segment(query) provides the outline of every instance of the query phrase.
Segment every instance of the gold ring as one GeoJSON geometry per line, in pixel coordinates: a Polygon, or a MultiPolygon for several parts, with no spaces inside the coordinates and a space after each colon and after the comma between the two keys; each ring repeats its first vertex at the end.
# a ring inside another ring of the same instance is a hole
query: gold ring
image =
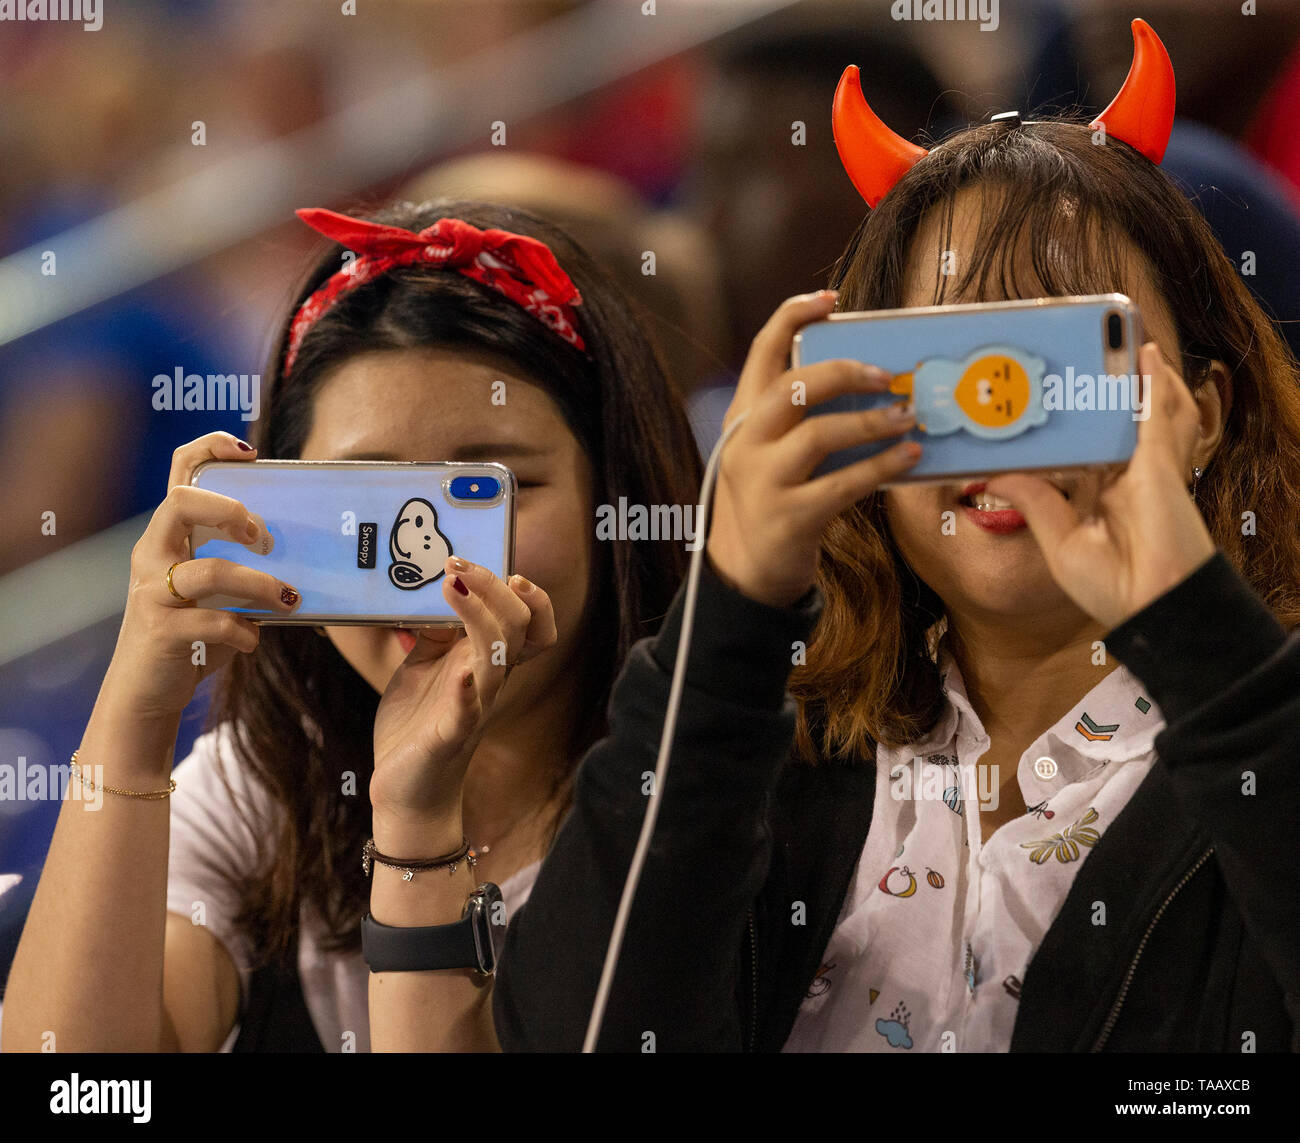
{"type": "Polygon", "coordinates": [[[176,598],[184,602],[192,602],[192,600],[179,593],[174,586],[173,579],[174,569],[181,563],[187,561],[178,561],[170,566],[166,574],[165,580],[166,586],[170,593],[176,598]]]}

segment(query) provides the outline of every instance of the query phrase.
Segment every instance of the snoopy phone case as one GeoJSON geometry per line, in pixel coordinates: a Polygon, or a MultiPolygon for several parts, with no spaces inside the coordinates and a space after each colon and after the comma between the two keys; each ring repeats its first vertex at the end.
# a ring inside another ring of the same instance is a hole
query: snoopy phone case
{"type": "Polygon", "coordinates": [[[1137,443],[1137,421],[1146,417],[1145,391],[1137,374],[1137,349],[1144,335],[1136,304],[1120,293],[836,314],[803,328],[794,339],[792,362],[795,368],[844,357],[876,365],[894,374],[887,392],[847,394],[808,408],[808,416],[862,410],[908,401],[916,411],[916,426],[904,434],[834,453],[818,470],[819,475],[884,451],[902,439],[923,444],[921,460],[896,483],[915,483],[1010,471],[1056,470],[1127,462],[1137,443]]]}
{"type": "Polygon", "coordinates": [[[498,463],[272,460],[247,462],[208,462],[197,466],[190,483],[239,500],[264,526],[264,539],[243,546],[213,528],[195,527],[192,540],[194,558],[221,558],[268,573],[295,587],[303,598],[297,612],[287,616],[251,606],[251,601],[218,596],[197,599],[198,606],[227,609],[264,623],[313,625],[460,626],[461,621],[442,598],[445,560],[452,554],[484,567],[503,579],[512,573],[516,484],[512,470],[498,463]]]}

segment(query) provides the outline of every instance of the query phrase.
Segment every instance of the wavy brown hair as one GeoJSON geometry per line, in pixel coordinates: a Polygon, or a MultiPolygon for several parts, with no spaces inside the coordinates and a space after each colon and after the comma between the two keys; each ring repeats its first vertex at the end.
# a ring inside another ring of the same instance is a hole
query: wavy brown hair
{"type": "MultiPolygon", "coordinates": [[[[955,298],[976,300],[1128,291],[1133,247],[1142,255],[1151,283],[1171,310],[1183,355],[1183,376],[1194,392],[1211,380],[1210,361],[1223,361],[1232,377],[1232,398],[1221,445],[1197,486],[1196,500],[1215,543],[1288,629],[1300,625],[1300,366],[1186,194],[1159,168],[1123,141],[1096,145],[1086,122],[1065,117],[1030,123],[1003,121],[965,129],[936,146],[908,171],[863,221],[832,273],[840,311],[899,308],[911,246],[924,215],[939,210],[939,256],[950,244],[955,198],[968,187],[985,190],[974,252],[960,274],[938,277],[933,304],[944,303],[950,285],[955,298]],[[1242,512],[1254,512],[1256,535],[1243,535],[1242,512]]],[[[945,611],[942,601],[903,561],[885,519],[883,493],[876,492],[836,518],[824,535],[818,576],[826,608],[791,688],[800,705],[796,747],[803,758],[873,759],[876,744],[903,745],[931,729],[943,703],[929,635],[945,611]]]]}
{"type": "MultiPolygon", "coordinates": [[[[631,301],[567,234],[529,212],[483,203],[441,200],[419,206],[403,203],[367,217],[416,232],[447,216],[545,241],[583,296],[577,316],[587,353],[574,348],[513,302],[455,272],[419,264],[395,270],[345,295],[310,328],[287,379],[282,369],[290,321],[303,301],[342,265],[343,247],[333,244],[319,257],[287,308],[268,368],[269,394],[253,440],[263,459],[297,459],[310,429],[314,399],[323,379],[349,357],[376,350],[428,347],[486,352],[512,363],[549,395],[592,463],[594,503],[689,504],[696,500],[701,464],[679,394],[664,372],[631,301]]],[[[370,895],[359,858],[370,829],[369,781],[373,770],[373,722],[380,698],[329,642],[306,627],[267,626],[256,654],[236,657],[220,675],[208,725],[227,727],[236,758],[271,795],[281,819],[269,836],[262,822],[252,828],[262,847],[256,874],[238,886],[242,907],[234,921],[250,934],[259,963],[281,956],[291,946],[303,902],[309,904],[326,927],[325,948],[359,949],[359,925],[370,895]],[[354,775],[351,795],[342,792],[346,774],[354,775]]],[[[582,722],[571,727],[566,756],[574,762],[604,732],[608,695],[624,656],[636,640],[654,631],[685,572],[686,553],[680,543],[597,542],[592,526],[591,589],[584,618],[582,682],[589,700],[582,722]]],[[[572,767],[554,775],[556,793],[565,791],[572,767]]]]}

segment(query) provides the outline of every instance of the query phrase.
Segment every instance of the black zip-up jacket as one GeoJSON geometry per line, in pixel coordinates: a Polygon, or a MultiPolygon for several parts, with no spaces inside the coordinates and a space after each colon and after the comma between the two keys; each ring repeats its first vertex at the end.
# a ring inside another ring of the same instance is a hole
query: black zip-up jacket
{"type": "MultiPolygon", "coordinates": [[[[1106,637],[1106,648],[1136,675],[1159,705],[1167,724],[1155,741],[1158,762],[1082,864],[1064,904],[1024,975],[1012,1051],[1283,1051],[1300,1049],[1300,889],[1297,885],[1297,826],[1300,822],[1300,632],[1291,637],[1220,554],[1106,637]],[[1092,923],[1097,901],[1106,903],[1104,926],[1092,923]]],[[[726,588],[705,565],[675,746],[656,829],[628,927],[599,1045],[602,1050],[643,1051],[652,1032],[655,1050],[780,1050],[816,972],[870,828],[875,788],[873,763],[808,765],[791,759],[795,709],[786,689],[795,643],[807,640],[821,607],[815,590],[791,610],[766,607],[726,588]]],[[[574,804],[525,906],[510,921],[494,993],[495,1021],[503,1050],[579,1050],[620,896],[646,808],[644,789],[655,762],[680,626],[681,592],[658,635],[635,646],[610,700],[611,733],[586,756],[576,778],[574,804]]]]}

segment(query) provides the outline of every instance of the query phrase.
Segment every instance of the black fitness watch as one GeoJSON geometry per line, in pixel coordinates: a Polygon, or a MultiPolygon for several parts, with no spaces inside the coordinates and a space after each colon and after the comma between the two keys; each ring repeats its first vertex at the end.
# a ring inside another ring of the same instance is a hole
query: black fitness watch
{"type": "Polygon", "coordinates": [[[361,926],[363,957],[372,972],[413,971],[472,968],[481,975],[490,976],[495,973],[497,958],[496,930],[505,924],[501,891],[496,884],[488,882],[478,886],[469,896],[461,921],[445,925],[418,927],[398,927],[381,924],[365,913],[361,926]]]}

